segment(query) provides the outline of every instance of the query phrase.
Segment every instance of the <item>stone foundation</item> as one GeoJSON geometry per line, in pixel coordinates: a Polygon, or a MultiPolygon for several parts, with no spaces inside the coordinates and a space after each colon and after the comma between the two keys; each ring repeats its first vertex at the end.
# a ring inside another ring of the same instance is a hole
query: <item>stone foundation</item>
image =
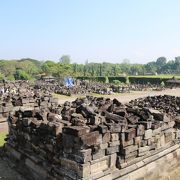
{"type": "Polygon", "coordinates": [[[62,105],[54,105],[49,97],[43,99],[39,107],[35,106],[30,108],[24,107],[16,110],[9,115],[8,122],[10,131],[5,146],[5,150],[6,154],[16,166],[17,170],[23,174],[27,179],[46,180],[74,180],[79,179],[83,180],[108,179],[156,179],[160,178],[164,172],[171,168],[178,166],[180,143],[180,120],[179,111],[180,99],[172,96],[158,96],[156,97],[150,97],[133,101],[126,105],[122,104],[116,99],[112,100],[108,99],[88,97],[84,99],[78,99],[72,103],[66,102],[62,105]]]}

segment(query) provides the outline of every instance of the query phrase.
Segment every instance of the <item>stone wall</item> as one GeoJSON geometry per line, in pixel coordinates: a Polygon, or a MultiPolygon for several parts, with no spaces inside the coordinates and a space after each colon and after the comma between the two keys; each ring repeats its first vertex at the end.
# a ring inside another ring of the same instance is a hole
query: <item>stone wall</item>
{"type": "MultiPolygon", "coordinates": [[[[180,166],[180,144],[177,144],[162,151],[156,154],[144,159],[143,160],[136,163],[131,166],[128,167],[121,170],[114,171],[110,177],[109,175],[109,179],[126,180],[155,180],[163,178],[171,179],[169,174],[174,170],[180,166]]],[[[175,177],[176,179],[180,178],[180,177],[175,177]]]]}
{"type": "Polygon", "coordinates": [[[103,98],[88,97],[83,99],[78,99],[73,102],[66,102],[62,105],[57,105],[50,95],[43,95],[45,96],[31,101],[23,100],[26,105],[31,102],[31,107],[17,107],[10,113],[8,118],[9,126],[9,133],[5,147],[5,151],[7,155],[15,164],[17,169],[29,179],[51,179],[55,180],[62,179],[66,180],[79,179],[87,180],[92,179],[128,179],[148,178],[152,179],[156,177],[160,177],[161,168],[166,169],[168,160],[176,159],[171,163],[176,163],[179,157],[180,129],[180,98],[172,96],[163,96],[149,97],[132,101],[125,105],[120,102],[116,99],[112,100],[103,98]],[[159,162],[165,162],[162,166],[159,162]]]}

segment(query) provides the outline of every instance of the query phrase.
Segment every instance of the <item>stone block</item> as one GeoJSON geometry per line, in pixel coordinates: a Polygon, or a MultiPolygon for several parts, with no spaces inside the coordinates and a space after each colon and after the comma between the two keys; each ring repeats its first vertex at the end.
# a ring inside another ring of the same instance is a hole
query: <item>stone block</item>
{"type": "Polygon", "coordinates": [[[160,145],[161,147],[165,146],[165,138],[164,134],[160,136],[160,145]]]}
{"type": "Polygon", "coordinates": [[[136,129],[135,128],[131,128],[125,131],[125,140],[128,141],[132,139],[136,136],[136,129]]]}
{"type": "Polygon", "coordinates": [[[146,130],[151,128],[152,126],[152,121],[141,121],[138,123],[144,126],[146,130]]]}
{"type": "Polygon", "coordinates": [[[123,141],[121,142],[121,146],[124,147],[130,146],[134,144],[134,140],[132,139],[128,141],[123,141]]]}
{"type": "Polygon", "coordinates": [[[110,132],[108,132],[102,135],[102,143],[104,144],[109,142],[110,140],[110,132]]]}
{"type": "Polygon", "coordinates": [[[80,140],[83,146],[89,146],[98,144],[99,132],[97,131],[93,131],[95,132],[91,132],[85,135],[80,136],[80,140]]]}
{"type": "Polygon", "coordinates": [[[92,159],[94,160],[99,159],[105,156],[105,149],[98,149],[98,151],[93,153],[92,154],[92,159]]]}
{"type": "Polygon", "coordinates": [[[100,125],[102,124],[98,125],[98,129],[101,134],[103,134],[107,132],[108,132],[108,127],[105,125],[100,125]]]}
{"type": "Polygon", "coordinates": [[[138,153],[137,149],[136,151],[134,151],[124,156],[125,162],[126,162],[135,158],[136,156],[137,158],[138,153]]]}
{"type": "Polygon", "coordinates": [[[108,143],[104,143],[106,144],[101,144],[99,145],[100,149],[104,149],[108,148],[108,143]]]}
{"type": "Polygon", "coordinates": [[[144,125],[140,125],[142,124],[138,125],[137,130],[137,136],[141,136],[144,135],[145,131],[145,129],[144,125]]]}
{"type": "Polygon", "coordinates": [[[143,136],[138,136],[134,138],[134,144],[140,146],[141,145],[142,137],[143,136]]]}
{"type": "Polygon", "coordinates": [[[170,121],[169,123],[168,121],[168,126],[169,128],[173,128],[175,125],[175,121],[170,121]]]}
{"type": "Polygon", "coordinates": [[[108,147],[106,150],[106,155],[108,155],[119,152],[119,146],[111,146],[113,147],[108,147]]]}
{"type": "Polygon", "coordinates": [[[76,126],[72,126],[70,127],[64,127],[63,129],[63,133],[75,136],[81,136],[89,133],[90,132],[90,128],[88,127],[76,126]]]}
{"type": "Polygon", "coordinates": [[[152,138],[152,129],[147,129],[149,130],[145,130],[144,139],[148,139],[152,138]]]}
{"type": "Polygon", "coordinates": [[[144,152],[149,151],[150,147],[149,146],[145,146],[143,147],[139,147],[138,152],[140,153],[144,152]]]}
{"type": "Polygon", "coordinates": [[[90,176],[90,163],[80,164],[76,162],[65,158],[61,158],[60,161],[61,163],[61,167],[67,170],[73,171],[75,173],[79,176],[85,178],[90,176]]]}
{"type": "Polygon", "coordinates": [[[90,168],[90,170],[91,174],[95,174],[96,173],[107,170],[109,167],[109,158],[110,157],[106,156],[102,158],[97,160],[91,161],[90,168]]]}
{"type": "Polygon", "coordinates": [[[118,141],[119,139],[119,133],[111,133],[111,137],[110,140],[113,141],[118,141]]]}
{"type": "Polygon", "coordinates": [[[92,160],[92,156],[91,154],[92,150],[90,149],[82,149],[84,150],[79,150],[72,153],[68,154],[64,152],[63,155],[64,157],[75,161],[79,163],[86,163],[92,160]]]}
{"type": "Polygon", "coordinates": [[[108,143],[109,147],[113,146],[117,146],[120,145],[120,141],[118,140],[116,141],[110,142],[108,143]]]}
{"type": "Polygon", "coordinates": [[[107,126],[108,126],[111,133],[118,133],[122,131],[122,126],[120,124],[112,123],[108,123],[107,126]]]}
{"type": "Polygon", "coordinates": [[[108,156],[110,156],[110,165],[109,165],[111,169],[115,169],[116,167],[117,153],[114,153],[108,156]]]}
{"type": "Polygon", "coordinates": [[[158,128],[153,130],[152,132],[152,136],[155,136],[161,133],[161,128],[160,127],[158,128]]]}
{"type": "Polygon", "coordinates": [[[120,153],[124,155],[128,155],[130,153],[138,150],[138,146],[136,145],[130,145],[132,146],[128,146],[122,149],[121,149],[120,153]]]}

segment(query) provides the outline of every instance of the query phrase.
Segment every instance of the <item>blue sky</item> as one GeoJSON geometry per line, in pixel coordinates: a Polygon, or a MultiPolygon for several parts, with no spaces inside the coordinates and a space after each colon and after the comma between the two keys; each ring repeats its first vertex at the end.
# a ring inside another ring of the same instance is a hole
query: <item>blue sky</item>
{"type": "Polygon", "coordinates": [[[0,59],[15,59],[28,57],[43,60],[48,59],[57,61],[62,55],[66,54],[70,55],[73,62],[84,63],[87,59],[91,62],[100,62],[107,61],[116,63],[120,63],[124,59],[130,59],[131,62],[144,63],[155,60],[160,56],[164,56],[170,59],[180,55],[180,1],[178,0],[89,0],[0,0],[0,59]]]}

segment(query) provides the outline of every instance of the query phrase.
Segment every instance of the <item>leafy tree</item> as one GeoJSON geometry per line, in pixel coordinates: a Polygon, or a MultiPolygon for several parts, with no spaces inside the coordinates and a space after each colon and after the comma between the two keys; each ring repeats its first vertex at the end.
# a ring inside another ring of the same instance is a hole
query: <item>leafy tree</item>
{"type": "Polygon", "coordinates": [[[161,67],[165,65],[167,61],[168,60],[164,57],[159,57],[156,61],[156,65],[159,67],[161,67]]]}
{"type": "Polygon", "coordinates": [[[175,63],[180,63],[180,56],[176,57],[175,58],[175,63]]]}
{"type": "Polygon", "coordinates": [[[6,79],[10,81],[14,81],[15,80],[14,75],[9,75],[5,77],[7,78],[6,79]]]}
{"type": "Polygon", "coordinates": [[[28,73],[22,70],[17,70],[15,76],[16,79],[19,80],[31,80],[32,78],[28,73]]]}
{"type": "Polygon", "coordinates": [[[52,74],[52,75],[62,79],[63,78],[66,76],[70,76],[73,75],[73,74],[70,64],[57,63],[56,66],[56,68],[52,74]]]}
{"type": "Polygon", "coordinates": [[[7,77],[7,76],[11,76],[12,75],[13,77],[14,72],[15,74],[17,62],[14,60],[9,61],[7,60],[3,60],[1,61],[0,62],[0,69],[3,74],[7,77]]]}
{"type": "Polygon", "coordinates": [[[42,67],[42,71],[47,75],[52,75],[52,74],[57,72],[57,66],[55,62],[51,61],[47,61],[43,63],[41,69],[42,67]]]}
{"type": "Polygon", "coordinates": [[[59,62],[62,63],[66,64],[70,64],[71,60],[69,55],[64,55],[60,58],[59,62]]]}
{"type": "Polygon", "coordinates": [[[157,71],[157,67],[155,62],[150,62],[146,64],[145,66],[145,70],[148,74],[149,73],[155,74],[157,71]]]}
{"type": "Polygon", "coordinates": [[[160,74],[163,68],[164,65],[165,67],[167,60],[165,57],[160,57],[156,60],[157,72],[160,74]]]}
{"type": "Polygon", "coordinates": [[[21,62],[25,62],[28,61],[33,63],[36,67],[40,69],[40,68],[43,63],[44,62],[33,59],[29,58],[28,58],[24,58],[17,61],[21,62]]]}
{"type": "Polygon", "coordinates": [[[18,62],[18,63],[16,68],[21,69],[27,73],[27,74],[32,75],[39,73],[39,70],[37,66],[32,62],[28,60],[24,61],[22,61],[18,62]]]}

